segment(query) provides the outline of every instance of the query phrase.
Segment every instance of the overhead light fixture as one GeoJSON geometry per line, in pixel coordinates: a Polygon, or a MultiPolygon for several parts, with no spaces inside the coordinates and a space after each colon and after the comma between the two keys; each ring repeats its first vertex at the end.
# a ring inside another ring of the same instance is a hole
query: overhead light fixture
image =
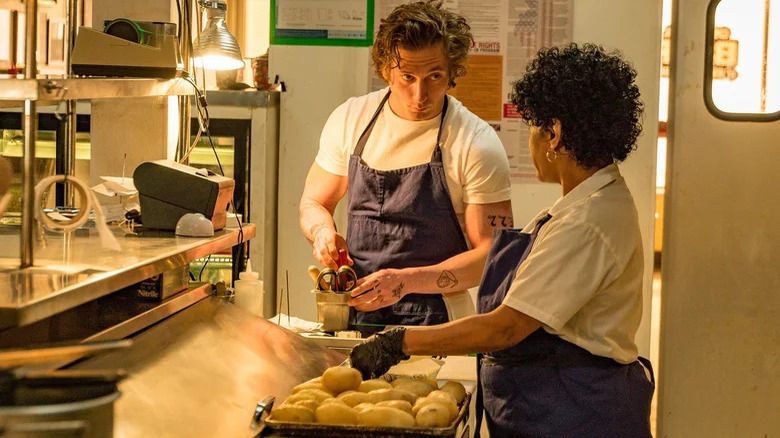
{"type": "Polygon", "coordinates": [[[199,0],[198,4],[203,8],[207,18],[205,29],[200,33],[193,46],[193,62],[196,67],[217,70],[234,70],[244,66],[240,48],[234,36],[228,31],[225,20],[227,5],[223,0],[199,0]]]}

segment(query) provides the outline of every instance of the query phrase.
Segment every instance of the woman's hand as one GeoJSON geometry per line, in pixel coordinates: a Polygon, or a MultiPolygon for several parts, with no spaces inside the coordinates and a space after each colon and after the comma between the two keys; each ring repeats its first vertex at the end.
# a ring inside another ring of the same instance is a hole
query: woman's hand
{"type": "Polygon", "coordinates": [[[363,312],[373,311],[381,308],[393,305],[406,295],[409,288],[410,277],[404,274],[402,270],[398,269],[383,269],[362,278],[357,281],[357,286],[350,293],[351,298],[348,302],[349,305],[363,312]]]}
{"type": "Polygon", "coordinates": [[[318,262],[324,267],[328,267],[337,270],[339,266],[339,251],[343,251],[347,256],[346,264],[352,266],[353,262],[349,255],[345,238],[328,226],[323,226],[313,233],[313,255],[318,262]]]}

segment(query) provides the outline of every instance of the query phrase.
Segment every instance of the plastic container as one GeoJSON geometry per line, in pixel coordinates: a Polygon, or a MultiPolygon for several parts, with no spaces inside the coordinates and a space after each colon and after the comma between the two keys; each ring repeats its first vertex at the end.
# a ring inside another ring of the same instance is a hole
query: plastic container
{"type": "Polygon", "coordinates": [[[263,282],[259,280],[259,274],[251,269],[251,261],[247,258],[246,270],[239,273],[239,279],[235,281],[233,286],[235,291],[234,303],[240,307],[258,316],[263,317],[263,311],[264,289],[263,282]]]}

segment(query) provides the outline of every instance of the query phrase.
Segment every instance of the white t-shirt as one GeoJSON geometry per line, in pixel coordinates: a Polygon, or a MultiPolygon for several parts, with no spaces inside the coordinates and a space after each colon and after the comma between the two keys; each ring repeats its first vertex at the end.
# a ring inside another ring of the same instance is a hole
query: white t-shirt
{"type": "MultiPolygon", "coordinates": [[[[464,203],[477,204],[494,203],[509,200],[511,189],[508,159],[503,146],[493,128],[468,110],[456,98],[449,97],[449,104],[441,136],[443,166],[452,203],[460,224],[464,228],[464,203]]],[[[367,165],[378,170],[391,170],[409,167],[430,162],[441,120],[439,116],[423,121],[405,120],[394,114],[389,105],[385,103],[361,156],[367,165]]],[[[325,171],[338,175],[347,175],[349,160],[360,137],[388,90],[387,88],[362,96],[350,98],[332,112],[322,131],[319,151],[314,161],[325,171]]]]}
{"type": "Polygon", "coordinates": [[[631,363],[637,359],[637,348],[634,340],[642,314],[643,252],[637,213],[633,199],[616,165],[612,164],[600,170],[557,201],[548,211],[543,211],[523,229],[530,233],[539,219],[549,212],[552,217],[541,229],[527,259],[519,268],[503,304],[543,322],[545,330],[579,346],[595,355],[609,357],[621,363],[631,363]]]}

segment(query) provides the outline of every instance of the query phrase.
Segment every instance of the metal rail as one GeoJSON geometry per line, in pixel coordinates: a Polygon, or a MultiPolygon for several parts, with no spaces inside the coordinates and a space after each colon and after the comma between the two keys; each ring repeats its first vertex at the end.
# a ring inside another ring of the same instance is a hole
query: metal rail
{"type": "MultiPolygon", "coordinates": [[[[25,99],[23,120],[24,142],[23,172],[22,181],[22,218],[20,252],[20,268],[24,269],[33,265],[34,194],[34,179],[35,147],[37,136],[37,119],[36,102],[32,99],[25,99]]],[[[37,0],[26,0],[26,54],[24,71],[26,80],[35,80],[37,73],[37,62],[36,58],[37,44],[37,0]]]]}

